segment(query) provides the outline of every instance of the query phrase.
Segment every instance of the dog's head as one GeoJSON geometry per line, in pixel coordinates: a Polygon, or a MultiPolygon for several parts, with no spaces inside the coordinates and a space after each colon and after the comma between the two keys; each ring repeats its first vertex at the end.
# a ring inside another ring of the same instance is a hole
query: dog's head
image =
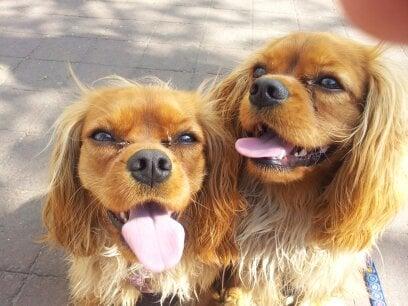
{"type": "Polygon", "coordinates": [[[366,46],[326,33],[296,33],[271,42],[250,57],[244,64],[229,75],[213,93],[219,99],[226,118],[231,120],[229,124],[237,139],[236,148],[245,158],[247,171],[266,184],[296,184],[300,182],[314,190],[324,191],[316,205],[316,222],[320,227],[319,233],[333,242],[333,233],[343,232],[337,244],[351,244],[359,246],[365,244],[371,235],[361,232],[360,238],[352,237],[353,241],[342,236],[353,232],[357,227],[372,232],[377,231],[394,212],[399,204],[397,186],[402,183],[397,180],[401,178],[400,163],[404,153],[403,146],[406,142],[406,101],[403,96],[407,86],[381,63],[379,48],[366,46]]]}
{"type": "Polygon", "coordinates": [[[48,230],[50,239],[58,242],[75,255],[93,254],[109,243],[116,243],[130,260],[134,260],[131,248],[143,264],[155,272],[173,266],[179,259],[184,245],[184,228],[178,221],[184,218],[189,246],[200,256],[215,261],[221,257],[228,257],[229,252],[234,252],[234,246],[227,234],[231,232],[228,228],[236,209],[229,197],[234,184],[234,178],[225,175],[223,156],[228,155],[234,160],[234,152],[227,152],[231,143],[228,137],[219,126],[219,122],[210,105],[197,93],[177,91],[161,86],[147,86],[134,85],[121,88],[105,88],[92,91],[67,109],[59,119],[54,139],[55,145],[52,157],[52,179],[44,210],[44,220],[48,230]],[[214,234],[213,240],[207,238],[209,234],[214,234]],[[126,243],[122,242],[121,232],[126,243]]]}

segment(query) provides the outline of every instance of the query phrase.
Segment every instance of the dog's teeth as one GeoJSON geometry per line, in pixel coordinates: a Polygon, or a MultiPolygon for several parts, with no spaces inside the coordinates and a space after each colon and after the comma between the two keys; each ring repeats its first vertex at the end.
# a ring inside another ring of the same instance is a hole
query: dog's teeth
{"type": "Polygon", "coordinates": [[[120,213],[120,217],[121,217],[123,221],[127,221],[127,218],[125,213],[123,212],[120,213]]]}
{"type": "Polygon", "coordinates": [[[281,152],[281,154],[277,157],[280,159],[284,159],[282,158],[286,157],[286,153],[285,152],[281,152]]]}
{"type": "Polygon", "coordinates": [[[296,151],[294,154],[295,157],[298,157],[299,155],[298,151],[297,153],[296,151]]]}
{"type": "Polygon", "coordinates": [[[307,151],[304,149],[302,149],[298,154],[298,156],[302,157],[307,155],[307,151]]]}

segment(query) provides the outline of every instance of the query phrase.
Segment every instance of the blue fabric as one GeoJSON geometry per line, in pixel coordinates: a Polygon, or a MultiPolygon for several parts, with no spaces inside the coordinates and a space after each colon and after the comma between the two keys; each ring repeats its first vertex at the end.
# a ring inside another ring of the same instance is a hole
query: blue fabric
{"type": "Polygon", "coordinates": [[[364,276],[366,287],[369,294],[369,298],[371,306],[386,306],[385,297],[381,285],[379,276],[377,270],[373,261],[369,256],[366,261],[367,267],[364,276]]]}

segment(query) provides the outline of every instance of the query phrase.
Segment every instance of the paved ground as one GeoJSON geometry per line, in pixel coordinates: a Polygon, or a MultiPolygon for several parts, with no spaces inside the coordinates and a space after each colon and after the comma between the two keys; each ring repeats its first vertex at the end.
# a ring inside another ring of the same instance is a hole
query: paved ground
{"type": "MultiPolygon", "coordinates": [[[[171,80],[179,88],[193,88],[204,79],[219,73],[226,73],[248,53],[268,38],[298,30],[317,30],[334,32],[364,41],[374,41],[348,25],[336,4],[328,0],[202,0],[198,1],[176,0],[113,1],[49,0],[1,0],[0,8],[0,164],[0,305],[65,305],[67,300],[66,268],[61,252],[48,250],[35,242],[40,236],[40,204],[46,181],[46,167],[49,150],[45,149],[51,124],[72,99],[75,90],[67,72],[67,61],[71,62],[80,79],[89,83],[101,77],[115,73],[130,78],[152,75],[171,80]]],[[[383,262],[376,255],[389,305],[394,306],[407,305],[408,295],[408,213],[405,213],[385,234],[379,244],[383,262]]],[[[395,46],[389,54],[401,64],[408,64],[408,47],[395,46]]],[[[367,302],[356,302],[356,306],[367,302]]]]}

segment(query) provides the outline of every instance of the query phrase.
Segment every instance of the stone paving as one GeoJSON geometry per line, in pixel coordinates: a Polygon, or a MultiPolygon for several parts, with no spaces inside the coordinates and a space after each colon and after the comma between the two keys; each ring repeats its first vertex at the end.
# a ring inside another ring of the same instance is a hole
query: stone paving
{"type": "MultiPolygon", "coordinates": [[[[1,0],[0,6],[0,137],[2,145],[0,149],[0,305],[67,305],[66,267],[61,250],[47,250],[37,242],[41,237],[40,213],[42,196],[46,185],[49,135],[52,124],[63,108],[73,100],[77,92],[68,72],[68,62],[82,81],[89,84],[104,76],[116,74],[133,79],[152,74],[166,80],[171,79],[175,86],[186,89],[194,88],[205,79],[220,74],[225,74],[250,52],[269,38],[300,30],[329,31],[370,43],[375,41],[354,28],[345,20],[337,3],[329,0],[201,0],[197,1],[177,0],[113,0],[109,1],[59,0],[1,0]]],[[[404,212],[385,233],[378,246],[382,256],[375,255],[389,305],[402,306],[408,304],[408,212],[404,212]]],[[[408,46],[393,46],[387,54],[401,65],[408,64],[408,46]]],[[[368,301],[354,301],[353,305],[367,305],[368,301]]]]}

